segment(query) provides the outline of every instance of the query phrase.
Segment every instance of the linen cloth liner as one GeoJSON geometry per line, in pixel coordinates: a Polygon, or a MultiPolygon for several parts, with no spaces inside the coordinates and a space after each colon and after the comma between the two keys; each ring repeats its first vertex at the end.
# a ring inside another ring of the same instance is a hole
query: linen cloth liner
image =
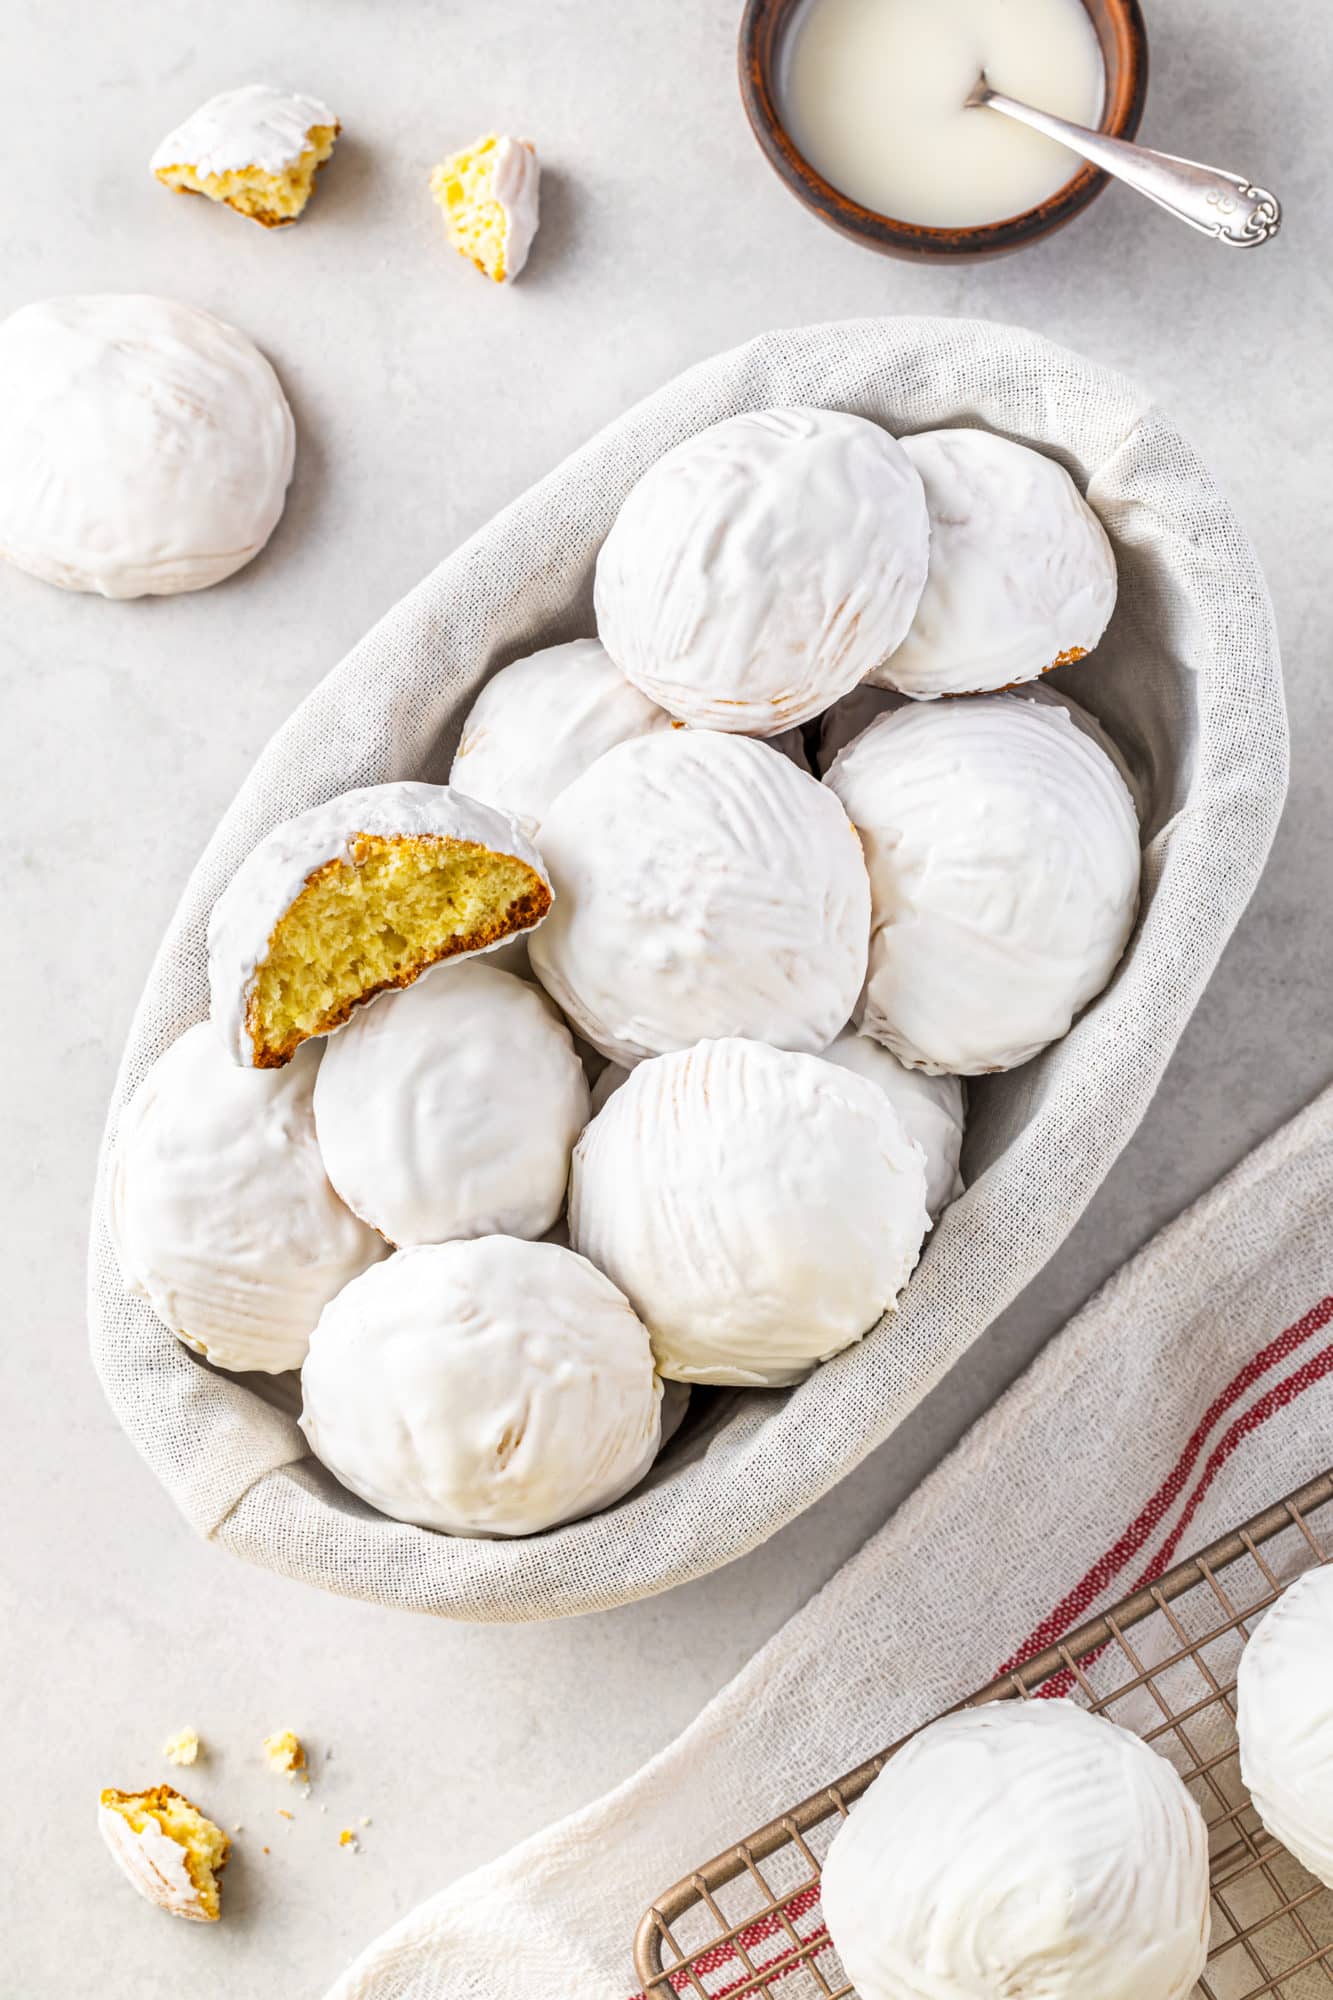
{"type": "Polygon", "coordinates": [[[1052,452],[1086,490],[1114,541],[1121,575],[1117,614],[1094,660],[1059,676],[1108,726],[1149,788],[1141,920],[1115,982],[1064,1040],[1028,1066],[975,1088],[964,1163],[970,1189],[938,1226],[896,1319],[790,1392],[717,1397],[707,1422],[666,1452],[646,1485],[600,1516],[516,1543],[456,1540],[388,1521],[343,1490],[310,1455],[294,1421],[295,1381],[212,1373],[164,1330],[145,1303],[124,1293],[107,1232],[105,1141],[91,1232],[90,1319],[94,1361],[124,1428],[195,1528],[253,1561],[351,1596],[476,1620],[529,1619],[587,1611],[658,1591],[735,1559],[813,1502],[892,1430],[1060,1244],[1132,1132],[1265,859],[1286,789],[1286,733],[1273,613],[1253,551],[1193,450],[1128,381],[1028,332],[978,321],[865,319],[770,334],[694,368],[619,419],[448,558],[324,679],[264,751],[194,870],[150,973],[117,1078],[107,1130],[154,1059],[206,1010],[205,929],[210,906],[240,860],[273,824],[350,787],[399,777],[445,779],[463,715],[488,672],[530,649],[590,631],[594,555],[631,483],[666,449],[710,421],[774,403],[838,406],[905,432],[956,422],[992,428],[1052,452]]]}
{"type": "MultiPolygon", "coordinates": [[[[329,2000],[623,2000],[634,1986],[632,1931],[649,1902],[693,1867],[944,1709],[1136,1587],[1333,1465],[1333,1090],[1328,1091],[1162,1233],[1104,1287],[895,1515],[755,1657],[679,1738],[618,1789],[433,1897],[371,1946],[327,1994],[329,2000]]],[[[1162,1658],[1177,1645],[1167,1628],[1152,1651],[1151,1621],[1132,1635],[1144,1658],[1162,1658]]]]}

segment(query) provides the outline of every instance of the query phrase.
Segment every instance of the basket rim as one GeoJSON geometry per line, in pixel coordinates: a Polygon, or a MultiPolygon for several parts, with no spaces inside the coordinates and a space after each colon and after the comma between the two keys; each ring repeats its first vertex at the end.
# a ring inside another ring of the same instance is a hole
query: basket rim
{"type": "MultiPolygon", "coordinates": [[[[158,953],[128,1036],[104,1134],[90,1240],[90,1327],[95,1364],[121,1423],[171,1491],[167,1451],[152,1429],[165,1394],[213,1405],[178,1373],[200,1365],[142,1308],[158,1339],[137,1335],[132,1369],[115,1350],[97,1270],[106,1257],[105,1196],[108,1151],[135,1058],[172,1040],[204,1009],[163,1002],[169,965],[203,882],[216,876],[226,833],[252,809],[261,775],[292,765],[315,718],[332,715],[359,690],[363,651],[412,618],[437,624],[437,600],[466,581],[495,589],[499,546],[521,538],[529,523],[590,479],[626,490],[645,462],[670,446],[658,433],[706,386],[713,413],[693,418],[683,434],[735,409],[765,406],[735,390],[736,378],[815,370],[823,355],[851,350],[868,396],[890,355],[899,363],[944,340],[980,381],[1005,363],[1017,379],[1039,384],[1054,369],[1105,398],[1119,446],[1170,444],[1207,498],[1191,525],[1194,536],[1229,552],[1225,617],[1247,644],[1255,667],[1243,709],[1210,682],[1207,660],[1198,664],[1202,722],[1185,805],[1172,822],[1161,874],[1228,856],[1225,882],[1214,902],[1193,912],[1169,1006],[1151,1006],[1134,969],[1151,902],[1111,987],[1128,1025],[1122,1059],[1134,1081],[1134,1103],[1087,1179],[1068,1186],[1023,1242],[994,1242],[996,1281],[989,1312],[974,1328],[947,1311],[949,1284],[959,1270],[964,1219],[975,1228],[976,1188],[943,1217],[907,1297],[918,1319],[932,1311],[953,1331],[916,1386],[916,1400],[933,1384],[1059,1245],[1134,1129],[1261,870],[1279,818],[1286,782],[1238,786],[1233,776],[1257,717],[1286,745],[1275,623],[1257,556],[1194,451],[1127,379],[1025,330],[982,321],[911,316],[846,321],[769,333],[691,368],[626,412],[505,509],[427,577],[313,690],[267,747],[201,857],[158,953]]],[[[890,1433],[896,1420],[844,1394],[848,1355],[818,1371],[839,1421],[817,1467],[784,1449],[783,1424],[742,1408],[729,1422],[756,1510],[742,1532],[730,1507],[696,1508],[687,1534],[655,1534],[676,1474],[671,1466],[603,1514],[517,1542],[467,1543],[387,1520],[342,1493],[332,1495],[290,1420],[273,1418],[266,1460],[242,1488],[207,1505],[175,1496],[197,1528],[250,1560],[343,1594],[471,1620],[496,1621],[575,1615],[652,1595],[736,1560],[816,1501],[890,1433]],[[400,1558],[416,1575],[413,1592],[386,1593],[385,1581],[400,1558]],[[633,1534],[635,1573],[627,1575],[622,1550],[633,1534]]],[[[1056,1094],[1022,1131],[1023,1145],[1055,1147],[1068,1139],[1056,1094]]],[[[255,1392],[230,1377],[225,1387],[246,1398],[245,1415],[259,1419],[255,1392]]],[[[326,797],[344,788],[336,767],[323,774],[326,797]]],[[[847,407],[852,399],[844,392],[825,396],[826,407],[847,407]]],[[[875,1335],[848,1354],[863,1358],[875,1335]]]]}

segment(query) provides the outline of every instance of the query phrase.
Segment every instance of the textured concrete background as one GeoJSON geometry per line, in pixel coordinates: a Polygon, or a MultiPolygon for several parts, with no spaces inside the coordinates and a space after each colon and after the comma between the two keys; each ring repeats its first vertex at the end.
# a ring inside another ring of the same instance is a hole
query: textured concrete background
{"type": "MultiPolygon", "coordinates": [[[[423,1895],[614,1782],[665,1741],[864,1537],[1108,1272],[1329,1078],[1333,855],[1327,597],[1330,278],[1326,218],[1333,52],[1323,0],[1291,0],[1260,24],[1243,0],[1149,0],[1154,69],[1144,139],[1253,172],[1286,200],[1285,236],[1252,258],[1223,252],[1117,190],[1057,240],[996,266],[939,272],[880,261],[825,231],[789,200],[753,146],[734,89],[735,0],[395,0],[237,0],[213,16],[159,0],[124,6],[9,0],[0,87],[4,219],[0,311],[61,291],[145,288],[179,295],[235,319],[270,353],[290,394],[301,434],[296,486],[270,551],[228,585],[189,598],[115,606],[0,573],[10,1103],[0,1202],[9,1238],[3,1483],[4,1806],[15,1818],[0,1871],[6,1990],[25,1994],[314,1996],[362,1943],[423,1895]],[[451,1627],[333,1601],[198,1545],[117,1430],[85,1358],[82,1288],[88,1186],[113,1066],[153,949],[197,851],[269,734],[330,664],[441,555],[626,404],[693,360],[771,326],[867,312],[919,310],[1019,320],[1138,376],[1204,450],[1261,550],[1283,627],[1294,728],[1292,799],[1267,878],[1190,1029],[1144,1126],[1064,1252],[891,1444],[809,1515],[743,1564],[667,1599],[580,1623],[513,1630],[451,1627]],[[347,130],[307,220],[276,236],[154,185],[145,161],[161,134],[214,90],[258,77],[329,98],[347,130]],[[245,1823],[216,1930],[177,1925],[135,1900],[102,1853],[92,1823],[97,1787],[165,1778],[160,1742],[190,1720],[214,1748],[189,1787],[227,1823],[245,1823]],[[533,135],[547,163],[543,226],[528,273],[511,294],[489,288],[447,252],[423,179],[440,152],[491,125],[533,135]],[[290,1722],[322,1750],[312,1800],[294,1802],[255,1763],[260,1736],[290,1722]],[[337,1827],[371,1814],[359,1856],[337,1852],[337,1827]]],[[[626,1885],[626,1932],[646,1891],[626,1885]]]]}

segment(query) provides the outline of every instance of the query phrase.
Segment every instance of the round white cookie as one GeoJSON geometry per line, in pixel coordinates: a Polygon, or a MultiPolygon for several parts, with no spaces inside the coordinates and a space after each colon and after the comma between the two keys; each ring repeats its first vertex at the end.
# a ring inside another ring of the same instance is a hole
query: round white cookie
{"type": "Polygon", "coordinates": [[[932,1075],[906,1068],[887,1048],[849,1025],[823,1053],[823,1059],[865,1077],[882,1090],[898,1116],[909,1139],[921,1148],[926,1170],[926,1205],[932,1221],[964,1191],[959,1167],[965,1120],[963,1085],[956,1075],[932,1075]]]}
{"type": "Polygon", "coordinates": [[[1140,1739],[1064,1700],[994,1702],[940,1718],[896,1752],[836,1834],[822,1871],[821,1902],[831,1939],[861,2000],[978,2000],[978,1996],[1040,1995],[1042,2000],[1187,2000],[1205,1964],[1210,1922],[1207,1831],[1202,1815],[1174,1768],[1140,1739]]]}
{"type": "Polygon", "coordinates": [[[459,841],[518,858],[547,881],[547,870],[537,850],[512,818],[451,788],[414,781],[401,781],[347,791],[274,827],[246,857],[214,905],[208,925],[208,963],[211,1015],[236,1063],[253,1065],[257,1053],[246,1019],[258,967],[266,955],[275,926],[313,876],[333,861],[352,860],[358,836],[459,841]]]}
{"type": "Polygon", "coordinates": [[[590,1112],[586,1075],[568,1030],[541,989],[479,960],[442,967],[357,1013],[328,1044],[313,1093],[316,1129],[328,1176],[346,1205],[397,1246],[495,1234],[536,1239],[552,1225],[564,1201],[572,1147],[590,1112]]]}
{"type": "Polygon", "coordinates": [[[1242,1776],[1266,1829],[1324,1884],[1333,1888],[1333,1566],[1313,1569],[1291,1584],[1263,1619],[1242,1654],[1239,1668],[1237,1725],[1242,1776]]]}
{"type": "Polygon", "coordinates": [[[340,1202],[327,1177],[317,1144],[312,1106],[319,1051],[307,1046],[281,1071],[245,1071],[231,1062],[210,1022],[189,1028],[155,1063],[121,1116],[110,1167],[109,1228],[125,1282],[181,1340],[222,1368],[274,1373],[300,1366],[320,1312],[345,1284],[384,1254],[383,1241],[340,1202]]]}
{"type": "Polygon", "coordinates": [[[581,639],[534,653],[505,666],[487,682],[468,713],[450,773],[450,784],[465,794],[509,813],[534,837],[556,796],[606,751],[625,741],[675,726],[671,717],[626,680],[597,639],[581,639]]]}
{"type": "Polygon", "coordinates": [[[827,1045],[849,1017],[864,976],[869,928],[869,884],[856,833],[830,793],[765,744],[702,729],[658,733],[610,751],[559,796],[542,827],[542,848],[557,896],[551,915],[532,936],[530,959],[536,974],[584,1037],[611,1059],[625,1064],[702,1039],[735,1034],[813,1053],[827,1045]]]}
{"type": "Polygon", "coordinates": [[[309,96],[257,83],[221,92],[201,105],[163,139],[149,162],[152,173],[182,165],[192,166],[200,177],[213,177],[253,167],[277,176],[287,172],[307,149],[312,128],[338,128],[338,117],[327,105],[309,96]]]}
{"type": "Polygon", "coordinates": [[[910,1067],[968,1075],[1013,1068],[1067,1032],[1075,1015],[1106,986],[1126,945],[1136,915],[1140,866],[1139,832],[1132,801],[1109,756],[1059,705],[1034,702],[1020,693],[902,708],[878,719],[838,756],[826,779],[860,832],[872,886],[873,922],[867,982],[857,1012],[859,1024],[910,1067]]]}
{"type": "Polygon", "coordinates": [[[196,307],[148,295],[107,294],[58,298],[25,306],[0,324],[0,555],[51,584],[117,599],[204,589],[241,568],[262,549],[280,518],[293,469],[295,436],[291,413],[272,367],[244,334],[196,307]]]}
{"type": "Polygon", "coordinates": [[[599,635],[612,658],[653,701],[690,724],[765,736],[783,731],[818,713],[886,660],[906,635],[926,578],[929,527],[922,483],[900,445],[878,425],[844,412],[795,407],[745,413],[715,424],[666,453],[632,488],[598,557],[594,594],[599,635]]]}
{"type": "Polygon", "coordinates": [[[857,1340],[892,1307],[916,1264],[927,1227],[924,1162],[880,1088],[831,1064],[750,1041],[727,1038],[639,1064],[581,1136],[575,1148],[569,1208],[570,1241],[622,1288],[649,1330],[659,1371],[668,1378],[700,1383],[777,1386],[797,1381],[816,1364],[857,1340]]]}
{"type": "Polygon", "coordinates": [[[1112,615],[1118,590],[1115,557],[1102,525],[1061,464],[1030,448],[977,429],[927,431],[903,441],[903,449],[923,481],[930,518],[930,570],[909,631],[892,658],[871,668],[873,678],[916,699],[1000,689],[1032,679],[1052,667],[1081,657],[1097,645],[1112,615]]]}
{"type": "MultiPolygon", "coordinates": [[[[963,1086],[960,1078],[907,1069],[884,1046],[848,1025],[821,1054],[823,1059],[867,1078],[884,1092],[910,1139],[921,1149],[926,1170],[926,1203],[931,1220],[964,1191],[959,1166],[965,1119],[963,1086]]],[[[608,1062],[591,1088],[591,1113],[596,1116],[632,1073],[618,1064],[608,1062]]]]}
{"type": "Polygon", "coordinates": [[[304,1404],[300,1422],[316,1454],[343,1484],[389,1517],[458,1536],[501,1537],[531,1534],[595,1511],[622,1496],[647,1473],[658,1448],[661,1394],[645,1330],[615,1285],[581,1257],[558,1245],[494,1236],[402,1250],[343,1291],[322,1315],[302,1375],[304,1404]]]}

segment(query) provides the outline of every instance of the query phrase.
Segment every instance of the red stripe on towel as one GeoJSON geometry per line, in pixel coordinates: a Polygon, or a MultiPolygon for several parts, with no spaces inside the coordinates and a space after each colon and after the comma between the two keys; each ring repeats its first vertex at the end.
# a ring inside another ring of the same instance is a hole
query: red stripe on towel
{"type": "MultiPolygon", "coordinates": [[[[1248,1361],[1209,1406],[1174,1467],[1130,1526],[1042,1621],[998,1672],[1010,1672],[1057,1642],[1083,1617],[1151,1537],[1181,1496],[1217,1424],[1262,1377],[1288,1359],[1333,1320],[1332,1293],[1323,1298],[1248,1361]]],[[[1184,1536],[1218,1474],[1240,1444],[1333,1371],[1332,1344],[1273,1385],[1229,1425],[1206,1458],[1200,1476],[1169,1535],[1129,1591],[1140,1589],[1158,1580],[1170,1566],[1184,1536]]],[[[706,1989],[709,2000],[725,2000],[751,1980],[733,1944],[727,1941],[702,1954],[690,1968],[701,1976],[737,1965],[741,1974],[722,1988],[706,1989]]],[[[756,1920],[737,1936],[747,1953],[786,1929],[777,1913],[756,1920]]],[[[782,1908],[792,1922],[819,1905],[818,1883],[803,1889],[782,1908]]],[[[1067,1670],[1042,1684],[1041,1696],[1065,1696],[1077,1682],[1067,1670]]],[[[676,1994],[697,1995],[701,1989],[686,1972],[671,1973],[668,1984],[676,1994]]],[[[771,1984],[802,1968],[799,1961],[769,1976],[771,1984]]],[[[802,1942],[826,1944],[828,1935],[821,1927],[802,1942]]]]}
{"type": "MultiPolygon", "coordinates": [[[[1333,1297],[1330,1293],[1255,1355],[1216,1397],[1189,1440],[1179,1460],[1134,1521],[1111,1548],[1101,1556],[998,1671],[1007,1673],[1052,1645],[1083,1618],[1133,1557],[1140,1552],[1179,1498],[1216,1424],[1263,1375],[1285,1360],[1333,1320],[1333,1297]]],[[[1190,1518],[1202,1495],[1201,1491],[1190,1504],[1190,1518]]],[[[1178,1547],[1181,1523],[1169,1547],[1178,1547]]],[[[1143,1581],[1154,1581],[1160,1569],[1143,1581]]]]}

